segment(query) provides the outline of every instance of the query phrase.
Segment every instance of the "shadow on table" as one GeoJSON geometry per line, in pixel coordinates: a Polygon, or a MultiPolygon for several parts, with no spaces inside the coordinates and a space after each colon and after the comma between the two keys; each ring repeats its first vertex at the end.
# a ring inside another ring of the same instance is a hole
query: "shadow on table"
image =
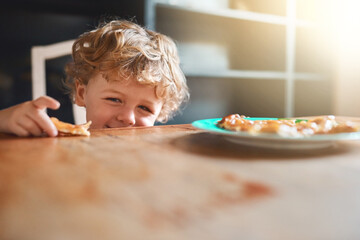
{"type": "Polygon", "coordinates": [[[336,144],[333,146],[327,148],[304,150],[290,150],[274,149],[253,147],[234,143],[227,140],[222,136],[208,133],[194,133],[196,134],[187,135],[170,140],[170,144],[186,152],[190,152],[196,154],[208,156],[212,158],[226,158],[240,160],[278,160],[299,159],[303,159],[317,157],[325,157],[333,155],[338,155],[350,151],[350,147],[345,144],[336,144]]]}

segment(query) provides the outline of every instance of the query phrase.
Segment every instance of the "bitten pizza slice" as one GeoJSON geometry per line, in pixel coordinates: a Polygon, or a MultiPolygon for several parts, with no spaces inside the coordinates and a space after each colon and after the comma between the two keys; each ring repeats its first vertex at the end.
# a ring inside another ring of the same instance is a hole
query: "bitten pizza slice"
{"type": "Polygon", "coordinates": [[[92,122],[90,121],[84,124],[79,125],[75,125],[68,123],[63,122],[54,117],[50,117],[51,121],[53,122],[56,127],[58,131],[60,136],[68,135],[83,136],[90,136],[90,132],[88,130],[92,122]]]}

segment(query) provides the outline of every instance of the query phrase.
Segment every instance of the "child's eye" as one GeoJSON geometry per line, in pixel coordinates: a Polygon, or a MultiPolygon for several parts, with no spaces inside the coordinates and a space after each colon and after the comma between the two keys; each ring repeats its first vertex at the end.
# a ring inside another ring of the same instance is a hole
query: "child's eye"
{"type": "Polygon", "coordinates": [[[107,98],[105,99],[112,102],[121,103],[122,102],[121,99],[115,98],[107,98]]]}
{"type": "Polygon", "coordinates": [[[141,105],[140,104],[139,108],[150,113],[152,113],[152,112],[148,107],[141,105]]]}

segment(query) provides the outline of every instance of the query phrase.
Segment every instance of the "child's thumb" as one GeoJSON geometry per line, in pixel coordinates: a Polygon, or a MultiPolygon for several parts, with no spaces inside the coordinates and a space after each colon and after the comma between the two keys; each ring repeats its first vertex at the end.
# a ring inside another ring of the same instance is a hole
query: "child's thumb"
{"type": "Polygon", "coordinates": [[[33,105],[37,108],[39,109],[43,109],[48,108],[56,110],[57,109],[60,107],[60,103],[56,100],[55,99],[48,96],[42,96],[32,101],[33,105]]]}

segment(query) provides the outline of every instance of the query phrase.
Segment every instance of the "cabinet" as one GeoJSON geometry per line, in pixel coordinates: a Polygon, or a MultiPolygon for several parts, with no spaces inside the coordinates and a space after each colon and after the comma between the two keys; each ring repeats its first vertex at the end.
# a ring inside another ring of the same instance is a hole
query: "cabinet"
{"type": "Polygon", "coordinates": [[[303,115],[331,114],[331,54],[330,47],[324,36],[324,32],[320,23],[316,18],[318,9],[313,0],[277,0],[273,1],[263,0],[200,0],[196,1],[180,0],[147,0],[145,6],[145,22],[148,28],[161,32],[173,38],[178,45],[182,68],[188,80],[192,100],[181,118],[187,123],[200,118],[217,117],[235,112],[251,116],[270,116],[289,117],[303,115]]]}

